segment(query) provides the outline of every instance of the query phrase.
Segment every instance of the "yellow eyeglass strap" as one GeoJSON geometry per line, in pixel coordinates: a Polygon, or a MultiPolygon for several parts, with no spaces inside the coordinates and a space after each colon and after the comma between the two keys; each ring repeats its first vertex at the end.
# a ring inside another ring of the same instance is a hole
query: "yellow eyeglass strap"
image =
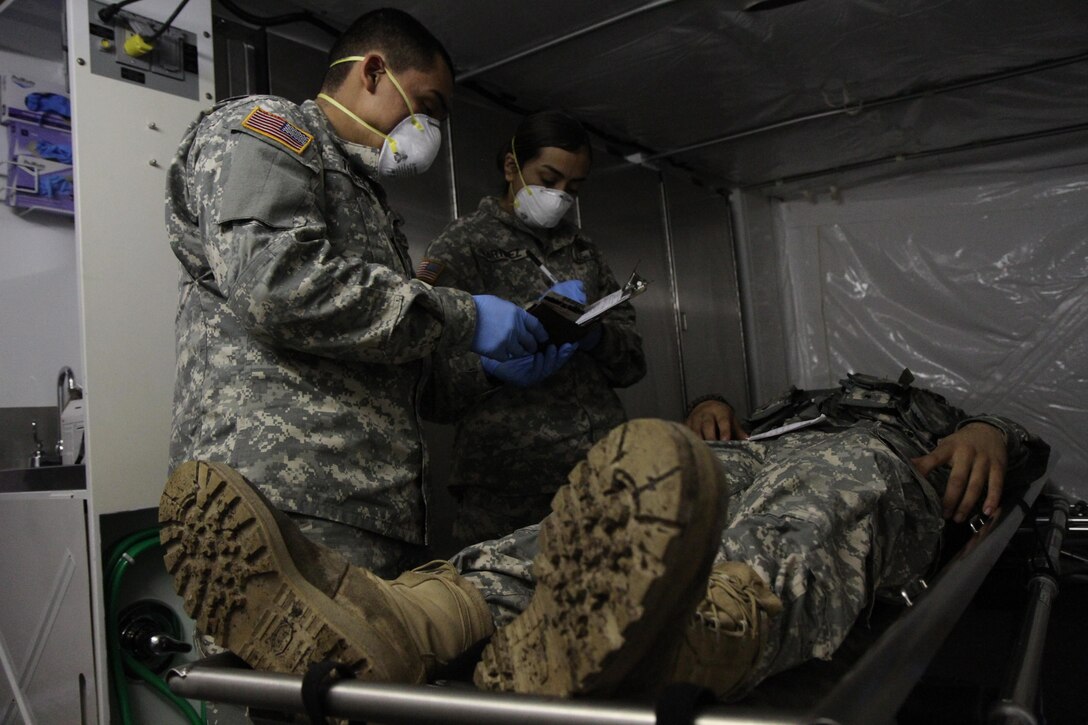
{"type": "MultiPolygon", "coordinates": [[[[385,72],[404,101],[409,111],[409,115],[413,125],[418,131],[424,131],[423,124],[416,119],[413,106],[389,67],[385,65],[385,72]]],[[[339,64],[349,62],[360,62],[366,60],[366,56],[350,56],[337,60],[330,64],[330,68],[339,64]]]]}
{"type": "Polygon", "coordinates": [[[366,122],[357,115],[335,99],[323,92],[318,94],[318,98],[323,99],[366,128],[385,139],[388,143],[391,151],[395,154],[397,153],[397,144],[394,139],[366,122]]]}
{"type": "MultiPolygon", "coordinates": [[[[530,197],[533,193],[530,187],[525,182],[517,157],[515,149],[515,143],[516,137],[512,137],[511,142],[511,154],[515,162],[515,166],[520,180],[530,197]]],[[[517,204],[516,194],[514,202],[516,206],[517,204]]]]}

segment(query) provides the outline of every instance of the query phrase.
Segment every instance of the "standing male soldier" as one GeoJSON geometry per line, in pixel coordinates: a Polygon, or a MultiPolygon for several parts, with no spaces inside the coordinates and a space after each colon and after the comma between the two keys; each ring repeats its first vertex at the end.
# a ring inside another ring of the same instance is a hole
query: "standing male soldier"
{"type": "Polygon", "coordinates": [[[400,219],[388,206],[378,177],[425,172],[437,154],[452,89],[451,61],[442,46],[422,25],[403,12],[383,8],[360,17],[335,44],[319,98],[299,105],[269,95],[228,101],[195,122],[182,141],[167,182],[167,224],[173,250],[183,266],[177,321],[177,368],[170,468],[193,458],[225,461],[254,479],[277,508],[293,513],[305,533],[371,568],[391,574],[414,562],[424,538],[425,509],[421,486],[424,458],[418,415],[420,395],[429,378],[429,356],[469,350],[501,360],[536,351],[547,335],[535,319],[507,301],[415,282],[400,219]]]}

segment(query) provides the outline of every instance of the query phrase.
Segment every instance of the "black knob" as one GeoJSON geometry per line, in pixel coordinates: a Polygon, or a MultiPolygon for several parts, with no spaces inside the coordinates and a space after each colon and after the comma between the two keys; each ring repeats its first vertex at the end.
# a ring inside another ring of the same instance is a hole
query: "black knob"
{"type": "Polygon", "coordinates": [[[140,600],[123,609],[118,616],[120,646],[138,662],[156,674],[166,670],[177,653],[190,652],[191,645],[181,640],[183,632],[178,616],[170,607],[156,600],[140,600]]]}
{"type": "Polygon", "coordinates": [[[192,646],[188,643],[184,642],[174,638],[164,633],[157,633],[151,635],[148,639],[147,645],[149,651],[155,654],[178,653],[186,653],[192,650],[192,646]]]}

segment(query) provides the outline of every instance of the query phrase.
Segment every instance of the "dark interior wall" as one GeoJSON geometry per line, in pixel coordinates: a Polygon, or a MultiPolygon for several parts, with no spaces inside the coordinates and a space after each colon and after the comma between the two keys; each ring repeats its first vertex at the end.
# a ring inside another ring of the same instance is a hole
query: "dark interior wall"
{"type": "Polygon", "coordinates": [[[630,417],[657,417],[675,420],[681,417],[684,411],[679,345],[673,301],[673,280],[665,235],[666,225],[660,179],[655,172],[635,166],[625,165],[607,169],[584,186],[580,194],[579,206],[583,227],[602,250],[617,279],[621,284],[637,266],[640,275],[650,282],[647,291],[633,301],[647,362],[647,375],[641,382],[618,392],[630,417]]]}
{"type": "Polygon", "coordinates": [[[470,90],[457,89],[452,118],[453,156],[454,176],[451,180],[456,202],[455,215],[459,217],[474,213],[483,197],[497,195],[503,188],[505,183],[497,167],[497,158],[500,150],[515,132],[520,116],[485,99],[470,90]]]}
{"type": "Polygon", "coordinates": [[[749,382],[745,363],[747,343],[742,330],[738,274],[731,231],[729,201],[714,190],[696,184],[686,177],[671,174],[663,180],[676,275],[677,301],[679,311],[685,387],[688,401],[702,395],[714,393],[724,395],[743,415],[751,410],[754,401],[749,400],[749,382]]]}

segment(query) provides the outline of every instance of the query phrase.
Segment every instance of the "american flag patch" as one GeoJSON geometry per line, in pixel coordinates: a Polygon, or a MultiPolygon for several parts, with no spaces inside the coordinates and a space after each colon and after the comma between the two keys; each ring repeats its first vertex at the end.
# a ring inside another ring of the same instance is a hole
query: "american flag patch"
{"type": "Polygon", "coordinates": [[[416,278],[429,284],[434,285],[446,265],[442,262],[424,257],[419,264],[416,271],[416,278]]]}
{"type": "Polygon", "coordinates": [[[288,121],[257,106],[242,122],[243,127],[269,138],[285,146],[296,153],[301,154],[313,140],[313,135],[299,128],[288,121]]]}

